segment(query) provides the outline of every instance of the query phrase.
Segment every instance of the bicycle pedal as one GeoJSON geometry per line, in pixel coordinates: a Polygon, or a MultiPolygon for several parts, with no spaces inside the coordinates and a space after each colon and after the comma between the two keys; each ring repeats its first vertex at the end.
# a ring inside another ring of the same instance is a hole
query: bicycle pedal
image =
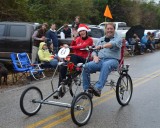
{"type": "Polygon", "coordinates": [[[115,86],[115,83],[112,79],[111,81],[107,81],[105,85],[106,86],[115,86]]]}
{"type": "Polygon", "coordinates": [[[105,86],[110,86],[110,82],[106,82],[105,86]]]}
{"type": "Polygon", "coordinates": [[[59,92],[59,97],[61,97],[61,98],[65,95],[66,91],[67,90],[63,90],[63,92],[61,87],[61,90],[59,92]]]}
{"type": "Polygon", "coordinates": [[[88,91],[89,93],[93,93],[93,88],[89,87],[88,91]]]}
{"type": "Polygon", "coordinates": [[[53,96],[54,99],[59,99],[59,92],[56,92],[53,96]]]}
{"type": "Polygon", "coordinates": [[[59,99],[59,96],[53,96],[54,99],[59,99]]]}

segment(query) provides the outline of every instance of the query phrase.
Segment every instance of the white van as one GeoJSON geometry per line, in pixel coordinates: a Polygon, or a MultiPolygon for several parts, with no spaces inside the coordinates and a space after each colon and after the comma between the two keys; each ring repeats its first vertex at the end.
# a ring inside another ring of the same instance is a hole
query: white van
{"type": "MultiPolygon", "coordinates": [[[[127,24],[124,22],[113,22],[115,25],[115,30],[123,39],[125,37],[126,33],[129,29],[131,27],[127,27],[127,24]]],[[[104,29],[105,29],[105,25],[110,22],[103,22],[101,23],[96,27],[98,27],[104,29]]]]}
{"type": "MultiPolygon", "coordinates": [[[[122,30],[127,27],[127,24],[124,22],[113,22],[115,25],[115,30],[122,30]]],[[[99,24],[98,27],[103,28],[105,28],[105,25],[109,22],[103,22],[99,24]]]]}

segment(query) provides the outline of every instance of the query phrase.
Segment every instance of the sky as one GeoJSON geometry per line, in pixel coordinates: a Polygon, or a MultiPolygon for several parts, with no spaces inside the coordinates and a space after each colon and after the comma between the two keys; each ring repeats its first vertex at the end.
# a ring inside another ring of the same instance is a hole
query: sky
{"type": "Polygon", "coordinates": [[[134,1],[140,1],[147,2],[154,1],[155,3],[159,3],[160,0],[131,0],[134,1]]]}
{"type": "MultiPolygon", "coordinates": [[[[160,0],[154,0],[154,2],[159,3],[160,0]]],[[[147,0],[150,1],[152,0],[147,0]]]]}

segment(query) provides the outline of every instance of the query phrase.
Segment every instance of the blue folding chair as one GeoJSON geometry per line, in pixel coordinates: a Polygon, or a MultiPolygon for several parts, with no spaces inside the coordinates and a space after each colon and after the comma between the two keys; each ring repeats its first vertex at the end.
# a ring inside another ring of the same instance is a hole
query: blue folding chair
{"type": "Polygon", "coordinates": [[[28,73],[29,72],[31,77],[32,77],[36,80],[42,79],[45,78],[44,71],[43,73],[44,69],[41,68],[39,64],[32,64],[29,57],[27,53],[23,52],[24,53],[17,53],[17,57],[20,64],[21,68],[28,69],[28,73]]]}
{"type": "Polygon", "coordinates": [[[16,53],[11,53],[10,56],[12,62],[13,68],[13,74],[12,75],[13,83],[18,81],[18,76],[20,80],[21,79],[24,77],[27,77],[27,73],[29,69],[27,68],[22,68],[18,60],[16,53]],[[18,73],[21,73],[21,75],[18,75],[18,73]]]}

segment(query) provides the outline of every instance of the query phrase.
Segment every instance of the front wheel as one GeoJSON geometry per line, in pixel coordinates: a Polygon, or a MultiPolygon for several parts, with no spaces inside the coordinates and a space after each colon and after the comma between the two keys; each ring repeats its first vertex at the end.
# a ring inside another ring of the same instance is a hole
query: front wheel
{"type": "Polygon", "coordinates": [[[89,120],[92,114],[93,106],[91,98],[87,93],[86,93],[83,92],[79,94],[75,97],[74,98],[72,102],[71,109],[71,116],[73,121],[76,125],[81,126],[85,125],[89,120]]]}
{"type": "Polygon", "coordinates": [[[43,98],[42,93],[39,88],[32,86],[34,87],[30,87],[25,90],[24,91],[21,96],[20,99],[20,107],[23,113],[29,116],[35,115],[40,109],[41,107],[41,103],[37,103],[36,101],[41,101],[43,98]]]}
{"type": "Polygon", "coordinates": [[[116,90],[116,95],[118,103],[123,106],[127,105],[130,101],[132,96],[133,88],[132,80],[130,76],[128,74],[124,74],[120,76],[117,83],[116,90]]]}
{"type": "Polygon", "coordinates": [[[81,78],[80,77],[82,76],[78,75],[72,79],[70,83],[69,81],[68,87],[69,87],[70,94],[73,98],[74,97],[77,91],[78,86],[82,85],[81,84],[81,78]]]}

